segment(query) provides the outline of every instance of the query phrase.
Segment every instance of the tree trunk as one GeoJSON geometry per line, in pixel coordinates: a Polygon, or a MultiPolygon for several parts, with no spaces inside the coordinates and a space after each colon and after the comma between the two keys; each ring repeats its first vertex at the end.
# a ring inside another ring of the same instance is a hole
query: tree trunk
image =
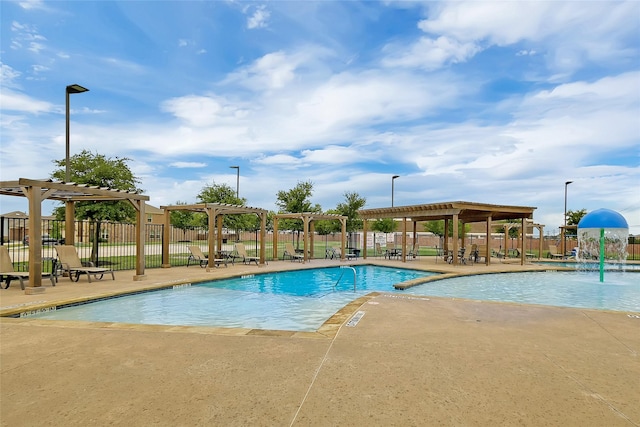
{"type": "Polygon", "coordinates": [[[99,245],[100,235],[101,223],[100,221],[96,221],[95,226],[95,231],[93,240],[92,245],[91,262],[92,262],[94,266],[98,266],[99,252],[99,245]]]}

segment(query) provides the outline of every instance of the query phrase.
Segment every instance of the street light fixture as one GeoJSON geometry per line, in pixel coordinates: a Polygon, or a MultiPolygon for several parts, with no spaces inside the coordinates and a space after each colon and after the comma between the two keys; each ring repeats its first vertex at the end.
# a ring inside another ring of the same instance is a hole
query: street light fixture
{"type": "Polygon", "coordinates": [[[66,143],[65,166],[65,182],[70,182],[70,141],[69,137],[70,133],[70,116],[69,95],[71,94],[82,93],[90,90],[77,84],[67,85],[65,91],[66,97],[65,101],[66,107],[66,143]]]}
{"type": "Polygon", "coordinates": [[[240,167],[238,166],[230,166],[230,168],[238,170],[237,171],[237,177],[236,194],[238,200],[239,198],[239,183],[240,167]]]}
{"type": "Polygon", "coordinates": [[[572,183],[574,181],[567,181],[565,182],[564,193],[564,223],[563,234],[562,232],[563,238],[562,250],[563,258],[566,254],[566,238],[567,216],[567,189],[568,185],[572,183]]]}
{"type": "Polygon", "coordinates": [[[394,175],[393,177],[392,175],[392,180],[391,203],[391,207],[395,206],[394,205],[394,182],[396,178],[399,178],[399,175],[394,175]]]}

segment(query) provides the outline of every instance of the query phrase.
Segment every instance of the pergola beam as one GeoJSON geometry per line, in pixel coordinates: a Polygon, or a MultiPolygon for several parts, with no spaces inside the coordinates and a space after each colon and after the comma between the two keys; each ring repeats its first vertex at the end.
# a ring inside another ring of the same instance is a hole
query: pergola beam
{"type": "MultiPolygon", "coordinates": [[[[133,280],[141,280],[144,276],[144,226],[145,203],[150,197],[135,192],[81,184],[60,182],[49,180],[38,180],[23,178],[13,181],[0,181],[0,195],[27,197],[29,202],[29,287],[24,293],[42,292],[42,255],[41,204],[44,199],[66,202],[67,206],[79,201],[86,201],[129,200],[137,210],[136,235],[136,274],[133,280]]],[[[73,206],[68,206],[65,211],[65,243],[74,244],[73,206]]]]}

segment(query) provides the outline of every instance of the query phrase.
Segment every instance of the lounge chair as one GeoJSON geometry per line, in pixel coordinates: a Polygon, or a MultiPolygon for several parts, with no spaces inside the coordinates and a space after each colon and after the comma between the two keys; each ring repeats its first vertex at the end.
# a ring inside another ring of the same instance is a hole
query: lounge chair
{"type": "MultiPolygon", "coordinates": [[[[187,266],[188,268],[192,261],[199,264],[202,268],[208,267],[209,260],[207,256],[205,256],[200,247],[196,246],[188,246],[188,248],[191,253],[188,259],[187,266]]],[[[213,260],[216,267],[219,267],[220,264],[224,264],[227,268],[227,258],[217,258],[213,260]]]]}
{"type": "Polygon", "coordinates": [[[292,243],[288,242],[286,243],[285,244],[285,249],[283,253],[283,261],[287,256],[292,261],[298,261],[303,262],[304,260],[304,255],[300,253],[297,253],[294,248],[292,243]]]}
{"type": "Polygon", "coordinates": [[[419,245],[416,244],[408,251],[407,256],[407,260],[416,259],[420,258],[419,257],[419,249],[420,249],[419,245]]]}
{"type": "Polygon", "coordinates": [[[383,251],[381,246],[380,243],[375,243],[375,251],[374,256],[379,258],[380,257],[384,256],[384,251],[383,251]]]}
{"type": "Polygon", "coordinates": [[[100,267],[96,267],[92,265],[88,266],[84,266],[78,255],[75,247],[70,245],[60,245],[55,246],[62,269],[64,271],[68,274],[70,279],[77,282],[81,274],[86,274],[88,278],[90,284],[92,274],[96,280],[101,280],[106,272],[111,275],[113,280],[115,280],[115,276],[113,270],[100,267]]]}
{"type": "MultiPolygon", "coordinates": [[[[18,272],[14,271],[13,264],[6,246],[2,245],[0,248],[0,283],[4,277],[6,284],[4,290],[8,288],[12,279],[18,279],[22,290],[25,290],[24,280],[29,278],[29,272],[18,272]]],[[[51,273],[43,272],[41,276],[48,276],[50,279],[53,286],[55,285],[54,275],[51,273]]]]}
{"type": "Polygon", "coordinates": [[[562,259],[563,257],[563,255],[559,253],[558,254],[557,246],[553,245],[549,245],[549,251],[548,258],[557,259],[562,259]]]}
{"type": "MultiPolygon", "coordinates": [[[[342,253],[340,248],[335,248],[333,249],[334,257],[336,257],[338,259],[342,259],[342,253]]],[[[352,260],[357,258],[357,255],[353,253],[345,253],[344,256],[344,258],[348,260],[352,260]]]]}
{"type": "Polygon", "coordinates": [[[252,256],[248,256],[246,249],[243,243],[236,243],[235,246],[235,251],[237,255],[238,258],[241,258],[244,264],[249,264],[254,261],[256,265],[258,265],[260,258],[258,257],[252,256]]]}

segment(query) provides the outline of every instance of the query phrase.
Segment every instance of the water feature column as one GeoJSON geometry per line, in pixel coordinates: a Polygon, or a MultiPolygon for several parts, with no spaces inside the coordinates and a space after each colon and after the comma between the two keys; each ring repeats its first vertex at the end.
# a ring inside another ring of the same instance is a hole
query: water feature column
{"type": "Polygon", "coordinates": [[[621,262],[625,261],[627,256],[626,249],[628,238],[628,223],[622,215],[614,211],[607,209],[598,209],[584,216],[578,224],[578,251],[576,255],[576,260],[587,259],[593,259],[596,253],[599,260],[600,282],[604,282],[604,269],[605,257],[615,262],[621,262]]]}

